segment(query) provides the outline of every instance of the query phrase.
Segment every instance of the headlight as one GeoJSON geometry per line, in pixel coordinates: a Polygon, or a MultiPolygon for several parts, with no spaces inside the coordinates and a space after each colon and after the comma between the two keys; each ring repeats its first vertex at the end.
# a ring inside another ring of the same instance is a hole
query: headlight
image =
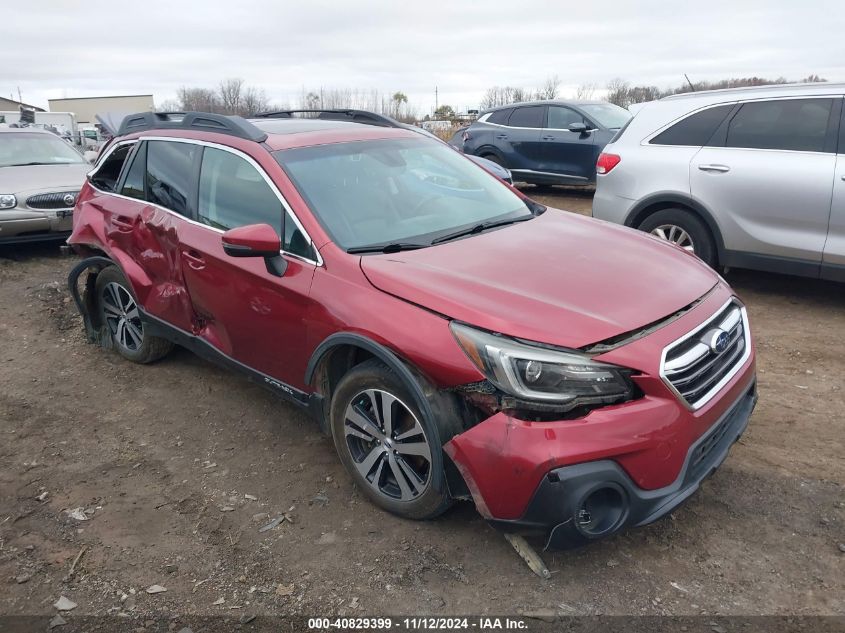
{"type": "Polygon", "coordinates": [[[0,209],[7,209],[14,208],[17,204],[17,200],[15,195],[9,194],[0,194],[0,209]]]}
{"type": "Polygon", "coordinates": [[[568,403],[578,399],[629,399],[632,393],[631,383],[623,374],[622,368],[594,361],[587,356],[576,352],[560,351],[533,346],[502,336],[491,334],[453,321],[450,327],[459,344],[471,360],[492,383],[505,392],[522,399],[562,403],[568,403]]]}

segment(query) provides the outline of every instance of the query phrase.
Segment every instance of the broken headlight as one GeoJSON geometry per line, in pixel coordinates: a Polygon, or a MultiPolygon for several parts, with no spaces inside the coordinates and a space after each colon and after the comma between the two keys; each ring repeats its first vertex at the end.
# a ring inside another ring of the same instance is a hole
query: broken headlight
{"type": "Polygon", "coordinates": [[[488,379],[501,390],[520,399],[559,403],[570,403],[579,399],[600,400],[625,400],[631,397],[633,389],[624,369],[613,365],[594,361],[589,357],[578,352],[562,351],[534,346],[506,337],[489,333],[452,321],[451,328],[456,339],[469,358],[488,379]]]}

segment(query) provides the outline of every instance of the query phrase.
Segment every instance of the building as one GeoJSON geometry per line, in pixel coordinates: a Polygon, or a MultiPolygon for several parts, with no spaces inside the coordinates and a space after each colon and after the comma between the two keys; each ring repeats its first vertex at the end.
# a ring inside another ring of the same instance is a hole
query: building
{"type": "Polygon", "coordinates": [[[44,109],[14,100],[8,98],[0,97],[0,111],[18,111],[21,106],[40,112],[44,112],[44,109]]]}
{"type": "Polygon", "coordinates": [[[128,95],[124,96],[113,96],[48,99],[50,112],[71,112],[75,114],[77,123],[81,125],[92,125],[97,122],[96,115],[108,112],[115,112],[128,114],[146,111],[154,111],[154,101],[152,95],[128,95]]]}

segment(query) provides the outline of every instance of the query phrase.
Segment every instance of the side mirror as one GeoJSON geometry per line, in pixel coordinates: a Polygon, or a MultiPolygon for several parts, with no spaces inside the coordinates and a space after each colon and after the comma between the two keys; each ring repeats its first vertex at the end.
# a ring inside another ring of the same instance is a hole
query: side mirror
{"type": "Polygon", "coordinates": [[[255,224],[235,228],[225,232],[221,237],[224,252],[231,257],[260,257],[264,258],[269,273],[279,277],[283,276],[287,266],[286,260],[280,255],[281,241],[275,230],[269,224],[255,224]]]}
{"type": "Polygon", "coordinates": [[[572,132],[579,133],[584,133],[588,131],[587,125],[582,122],[577,122],[569,125],[568,129],[572,132]]]}

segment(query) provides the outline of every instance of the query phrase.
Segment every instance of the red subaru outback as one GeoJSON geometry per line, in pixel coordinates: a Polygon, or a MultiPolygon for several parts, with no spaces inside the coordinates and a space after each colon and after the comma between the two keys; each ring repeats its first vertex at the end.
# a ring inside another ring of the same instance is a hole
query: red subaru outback
{"type": "Polygon", "coordinates": [[[309,411],[331,437],[350,476],[377,506],[407,518],[426,519],[442,513],[455,498],[472,498],[480,514],[503,529],[542,534],[550,547],[570,547],[654,521],[680,504],[720,465],[746,426],[756,400],[754,354],[745,307],[716,273],[682,249],[630,229],[542,207],[441,142],[405,129],[334,120],[341,117],[246,119],[199,113],[172,115],[145,113],[126,118],[117,137],[100,157],[77,201],[71,245],[85,259],[72,271],[69,282],[91,338],[132,361],[147,363],[164,356],[175,343],[244,373],[309,411]]]}

